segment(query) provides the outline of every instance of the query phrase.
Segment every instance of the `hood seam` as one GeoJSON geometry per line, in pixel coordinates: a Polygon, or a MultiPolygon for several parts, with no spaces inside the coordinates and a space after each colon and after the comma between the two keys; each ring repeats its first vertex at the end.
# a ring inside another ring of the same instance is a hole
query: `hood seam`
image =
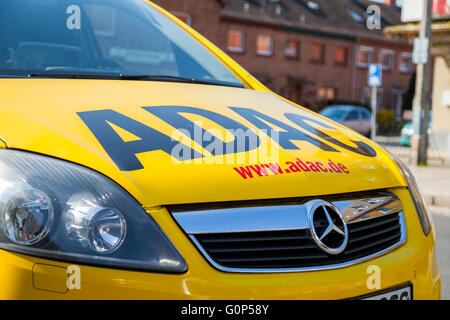
{"type": "Polygon", "coordinates": [[[5,146],[5,148],[8,148],[8,144],[5,139],[0,136],[0,143],[3,143],[5,146]]]}

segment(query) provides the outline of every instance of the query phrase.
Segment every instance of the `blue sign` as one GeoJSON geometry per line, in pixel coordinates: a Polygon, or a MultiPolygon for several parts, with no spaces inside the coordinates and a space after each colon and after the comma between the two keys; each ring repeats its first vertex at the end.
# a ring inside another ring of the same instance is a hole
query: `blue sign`
{"type": "Polygon", "coordinates": [[[371,86],[381,86],[382,82],[382,66],[379,64],[370,64],[368,70],[368,85],[371,86]]]}

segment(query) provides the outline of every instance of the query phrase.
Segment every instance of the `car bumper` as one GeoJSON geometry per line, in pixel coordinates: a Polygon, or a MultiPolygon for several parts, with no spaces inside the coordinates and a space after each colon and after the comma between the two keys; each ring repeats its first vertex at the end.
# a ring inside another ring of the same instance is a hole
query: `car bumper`
{"type": "Polygon", "coordinates": [[[407,232],[407,241],[403,246],[387,254],[366,262],[339,269],[309,272],[266,274],[241,274],[221,272],[210,266],[177,225],[165,208],[156,208],[148,211],[170,238],[186,260],[189,268],[187,272],[182,274],[163,274],[114,269],[80,265],[80,288],[68,290],[66,283],[68,276],[66,269],[71,263],[57,262],[0,250],[0,299],[7,299],[237,299],[343,299],[371,294],[377,291],[408,283],[413,285],[413,299],[440,299],[440,275],[435,256],[435,237],[433,231],[426,237],[423,233],[407,189],[399,188],[389,190],[401,199],[405,213],[407,232]],[[367,285],[369,277],[368,266],[377,265],[381,271],[381,287],[377,289],[369,289],[367,285]]]}

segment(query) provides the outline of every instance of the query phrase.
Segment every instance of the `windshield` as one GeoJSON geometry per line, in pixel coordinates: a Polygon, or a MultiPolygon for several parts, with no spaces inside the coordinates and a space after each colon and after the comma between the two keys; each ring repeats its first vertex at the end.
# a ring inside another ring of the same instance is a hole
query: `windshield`
{"type": "Polygon", "coordinates": [[[346,112],[346,109],[345,109],[338,107],[328,107],[326,108],[320,112],[320,114],[328,118],[340,119],[346,112]]]}
{"type": "Polygon", "coordinates": [[[80,75],[85,74],[94,75],[143,75],[156,76],[165,79],[184,78],[209,83],[244,87],[242,83],[217,59],[196,41],[179,27],[142,0],[0,0],[0,76],[16,76],[68,74],[80,75]]]}

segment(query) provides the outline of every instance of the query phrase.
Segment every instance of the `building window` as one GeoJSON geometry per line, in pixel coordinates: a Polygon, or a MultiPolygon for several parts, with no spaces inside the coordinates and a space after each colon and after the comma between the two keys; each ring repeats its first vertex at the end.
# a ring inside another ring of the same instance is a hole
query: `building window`
{"type": "Polygon", "coordinates": [[[282,14],[282,9],[281,5],[277,5],[275,9],[275,13],[277,16],[281,16],[282,14]]]}
{"type": "Polygon", "coordinates": [[[379,62],[382,66],[382,69],[385,70],[390,70],[392,69],[393,55],[394,55],[393,51],[384,49],[380,51],[379,62]]]}
{"type": "Polygon", "coordinates": [[[402,72],[410,72],[412,67],[411,53],[406,52],[402,52],[400,53],[399,64],[399,71],[402,72]]]}
{"type": "Polygon", "coordinates": [[[228,39],[227,50],[230,52],[243,53],[245,50],[245,35],[243,31],[231,30],[229,31],[228,32],[228,39]]]}
{"type": "Polygon", "coordinates": [[[319,10],[320,8],[319,4],[317,2],[311,1],[307,1],[307,5],[309,9],[314,10],[319,10]]]}
{"type": "Polygon", "coordinates": [[[360,46],[359,50],[358,59],[358,63],[357,63],[359,67],[368,67],[368,65],[372,63],[373,50],[374,49],[370,47],[360,46]]]}
{"type": "Polygon", "coordinates": [[[192,21],[191,16],[190,14],[182,12],[177,12],[175,11],[171,13],[185,23],[190,26],[191,26],[192,21]]]}
{"type": "Polygon", "coordinates": [[[273,54],[273,46],[274,48],[273,41],[273,37],[268,35],[258,35],[257,38],[256,48],[256,52],[258,55],[267,56],[272,56],[273,54]]]}
{"type": "Polygon", "coordinates": [[[348,49],[345,47],[336,47],[335,54],[335,64],[338,65],[345,66],[347,65],[348,53],[348,49]]]}
{"type": "Polygon", "coordinates": [[[323,44],[317,43],[313,43],[311,46],[311,62],[318,63],[324,63],[324,59],[325,47],[323,44]]]}
{"type": "Polygon", "coordinates": [[[336,88],[328,87],[319,87],[317,91],[317,100],[320,101],[332,101],[336,99],[337,90],[336,88]]]}
{"type": "Polygon", "coordinates": [[[295,40],[287,40],[285,46],[285,56],[289,58],[298,58],[299,56],[299,41],[295,40]]]}
{"type": "MultiPolygon", "coordinates": [[[[361,102],[365,105],[367,106],[371,106],[372,87],[364,87],[363,89],[361,102]]],[[[377,110],[381,110],[382,104],[383,93],[383,89],[381,88],[377,88],[377,110]]]]}

